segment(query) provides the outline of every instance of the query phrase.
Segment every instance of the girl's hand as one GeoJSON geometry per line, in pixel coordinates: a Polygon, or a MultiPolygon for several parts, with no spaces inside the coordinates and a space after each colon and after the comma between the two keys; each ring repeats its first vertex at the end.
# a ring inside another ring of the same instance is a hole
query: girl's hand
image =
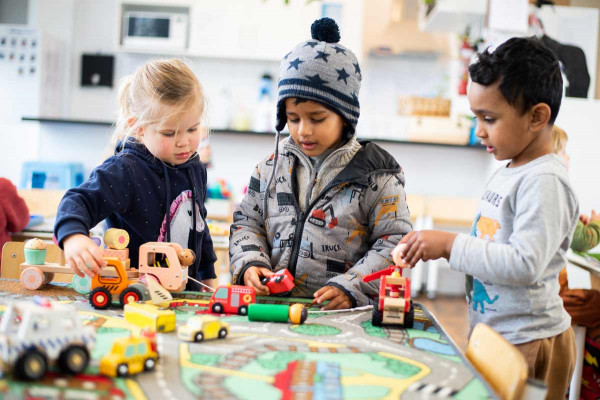
{"type": "Polygon", "coordinates": [[[419,260],[425,261],[438,259],[442,257],[448,259],[450,256],[451,249],[457,234],[442,231],[428,230],[422,231],[410,231],[399,243],[406,244],[405,248],[399,251],[398,256],[413,268],[419,260]]]}
{"type": "MultiPolygon", "coordinates": [[[[209,279],[205,279],[201,280],[202,283],[214,289],[215,287],[215,279],[211,278],[209,279]]],[[[201,292],[212,292],[210,293],[214,292],[203,286],[201,288],[201,292]]]]}
{"type": "Polygon", "coordinates": [[[102,251],[90,237],[82,234],[73,234],[64,239],[63,243],[65,259],[67,263],[78,276],[83,277],[84,273],[91,277],[100,273],[102,267],[107,264],[102,251]]]}
{"type": "Polygon", "coordinates": [[[269,295],[270,293],[268,287],[261,284],[261,279],[265,277],[270,277],[274,274],[270,269],[260,266],[250,266],[244,273],[244,286],[254,287],[256,291],[256,295],[269,295]]]}
{"type": "Polygon", "coordinates": [[[352,303],[349,297],[340,289],[336,287],[332,286],[325,286],[318,290],[314,294],[315,300],[311,303],[314,305],[321,305],[324,301],[329,300],[328,304],[322,307],[322,310],[345,309],[351,308],[352,303]]]}

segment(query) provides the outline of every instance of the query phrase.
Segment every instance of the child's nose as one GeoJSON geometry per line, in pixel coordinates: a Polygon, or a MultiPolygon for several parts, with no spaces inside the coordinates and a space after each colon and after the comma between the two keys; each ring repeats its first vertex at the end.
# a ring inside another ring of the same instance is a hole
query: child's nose
{"type": "Polygon", "coordinates": [[[487,136],[484,127],[483,129],[483,124],[482,124],[478,122],[476,124],[475,131],[475,135],[480,138],[487,136]]]}
{"type": "Polygon", "coordinates": [[[310,124],[301,120],[299,124],[299,126],[298,133],[302,136],[306,136],[311,134],[311,128],[310,124]]]}

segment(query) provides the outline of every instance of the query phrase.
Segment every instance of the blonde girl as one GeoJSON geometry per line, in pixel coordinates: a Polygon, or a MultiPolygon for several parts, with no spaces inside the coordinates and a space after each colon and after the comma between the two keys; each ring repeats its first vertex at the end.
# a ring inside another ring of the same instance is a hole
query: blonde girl
{"type": "MultiPolygon", "coordinates": [[[[87,236],[88,231],[105,218],[108,226],[126,230],[130,236],[130,255],[132,266],[137,266],[139,246],[145,242],[156,241],[175,242],[196,252],[196,260],[189,268],[189,276],[209,285],[213,285],[215,255],[212,242],[205,219],[206,171],[199,159],[197,152],[204,126],[206,100],[202,86],[188,66],[179,59],[150,61],[138,68],[134,74],[123,79],[119,94],[120,108],[113,139],[115,153],[93,171],[88,180],[78,187],[68,190],[59,206],[54,232],[60,246],[64,249],[66,261],[78,275],[99,273],[105,263],[101,249],[87,236]]],[[[187,290],[200,290],[201,286],[189,280],[187,290]]]]}

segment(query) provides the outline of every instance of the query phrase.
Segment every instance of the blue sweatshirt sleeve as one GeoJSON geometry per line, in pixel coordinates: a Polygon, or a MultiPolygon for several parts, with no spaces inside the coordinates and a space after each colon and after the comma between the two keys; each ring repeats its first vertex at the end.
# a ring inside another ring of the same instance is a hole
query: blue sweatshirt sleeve
{"type": "Polygon", "coordinates": [[[62,249],[64,240],[67,236],[78,233],[88,235],[90,229],[113,213],[123,214],[127,212],[133,197],[133,175],[129,166],[124,163],[121,157],[111,157],[93,171],[88,180],[78,187],[70,189],[66,192],[58,207],[56,220],[53,233],[62,249]]]}

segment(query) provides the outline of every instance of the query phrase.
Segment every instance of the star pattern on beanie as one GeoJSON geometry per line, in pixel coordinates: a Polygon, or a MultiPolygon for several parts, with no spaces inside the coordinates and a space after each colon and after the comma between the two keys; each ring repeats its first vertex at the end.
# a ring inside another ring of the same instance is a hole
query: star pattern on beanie
{"type": "Polygon", "coordinates": [[[323,18],[314,22],[311,27],[312,40],[302,41],[284,57],[280,64],[280,74],[278,84],[277,121],[276,129],[279,133],[285,126],[287,119],[285,112],[285,98],[298,98],[317,102],[323,104],[341,115],[351,132],[355,131],[360,113],[360,105],[358,97],[362,76],[357,57],[351,50],[339,43],[340,38],[339,29],[335,21],[330,18],[323,18]]]}
{"type": "Polygon", "coordinates": [[[298,70],[299,65],[304,62],[298,58],[296,58],[296,59],[289,63],[289,65],[288,70],[292,68],[292,67],[298,70]]]}
{"type": "Polygon", "coordinates": [[[338,46],[334,46],[333,49],[336,50],[336,54],[340,53],[344,53],[342,54],[346,55],[346,49],[342,48],[338,46]]]}
{"type": "Polygon", "coordinates": [[[344,80],[344,81],[346,85],[348,84],[347,79],[347,78],[351,76],[346,72],[344,68],[340,69],[336,69],[338,76],[337,80],[344,80]]]}
{"type": "Polygon", "coordinates": [[[315,58],[316,59],[322,59],[326,62],[328,62],[327,56],[328,57],[332,54],[326,53],[323,51],[316,51],[317,55],[315,58]]]}
{"type": "Polygon", "coordinates": [[[316,74],[312,76],[306,75],[306,77],[312,84],[319,85],[323,86],[327,84],[328,82],[322,79],[319,75],[320,74],[316,74]]]}

